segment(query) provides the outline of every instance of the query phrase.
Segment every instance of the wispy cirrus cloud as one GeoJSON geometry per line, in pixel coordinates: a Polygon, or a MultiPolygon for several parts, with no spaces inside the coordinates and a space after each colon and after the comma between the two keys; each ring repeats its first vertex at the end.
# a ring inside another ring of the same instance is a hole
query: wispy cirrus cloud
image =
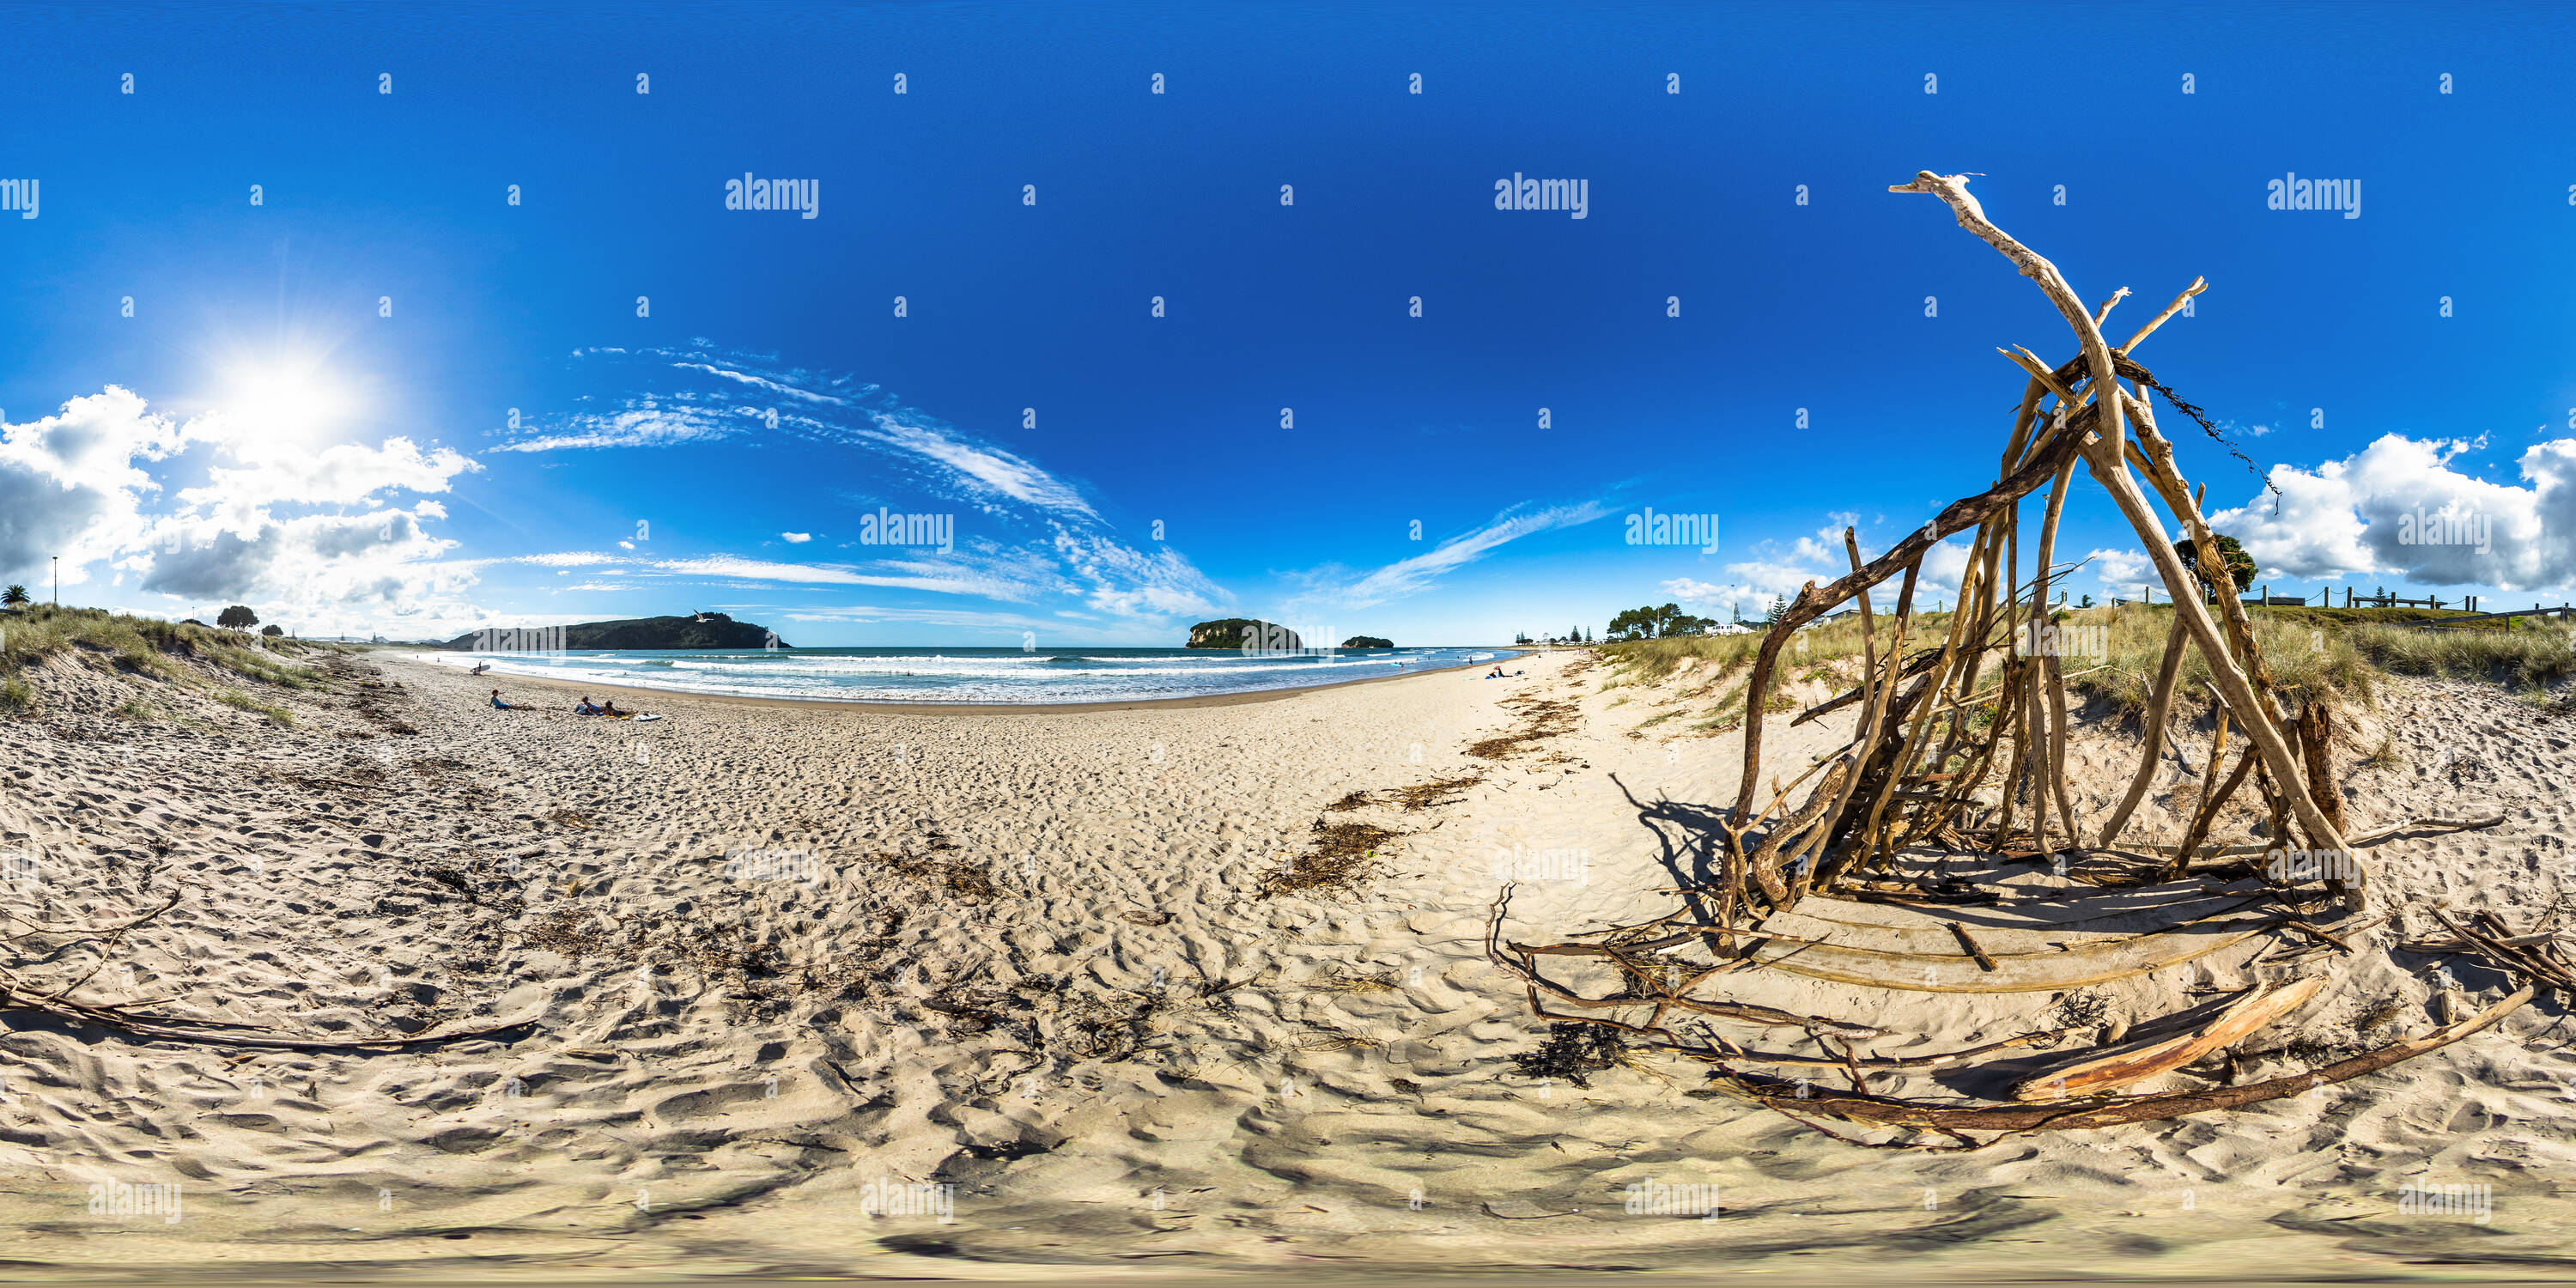
{"type": "Polygon", "coordinates": [[[1099,515],[1078,488],[1014,452],[975,437],[928,413],[899,403],[874,384],[797,369],[765,369],[753,356],[697,349],[593,348],[575,354],[648,386],[621,394],[605,409],[584,408],[546,420],[499,450],[525,452],[678,445],[773,430],[874,451],[903,466],[932,494],[979,505],[1007,501],[1053,514],[1098,521],[1099,515]]]}
{"type": "Polygon", "coordinates": [[[568,551],[530,554],[475,561],[479,563],[518,563],[546,567],[564,568],[585,567],[622,562],[618,557],[598,552],[582,551],[568,551]]]}
{"type": "MultiPolygon", "coordinates": [[[[870,453],[885,467],[879,471],[934,498],[979,511],[999,530],[932,559],[915,550],[847,563],[789,564],[722,555],[634,564],[641,574],[718,576],[786,584],[865,586],[1031,603],[1052,595],[1070,597],[1088,611],[1121,618],[1155,619],[1211,611],[1232,599],[1174,549],[1140,549],[1121,538],[1079,486],[1005,446],[978,437],[855,378],[777,366],[761,356],[726,352],[701,343],[690,348],[593,348],[575,354],[632,387],[598,407],[585,406],[539,421],[501,449],[523,453],[674,446],[756,434],[784,434],[870,453]]],[[[780,539],[802,545],[807,534],[783,533],[780,539]]]]}
{"type": "Polygon", "coordinates": [[[1098,516],[1077,490],[1024,459],[998,448],[977,444],[909,409],[870,413],[874,432],[863,432],[865,437],[935,462],[954,472],[954,481],[971,493],[996,494],[1048,512],[1097,520],[1098,516]]]}
{"type": "Polygon", "coordinates": [[[1359,610],[1427,590],[1442,576],[1484,558],[1512,541],[1547,531],[1593,522],[1612,513],[1606,501],[1586,501],[1534,510],[1518,506],[1507,509],[1482,526],[1443,541],[1428,551],[1356,576],[1340,568],[1316,569],[1302,576],[1308,589],[1291,602],[1301,606],[1359,610]]]}

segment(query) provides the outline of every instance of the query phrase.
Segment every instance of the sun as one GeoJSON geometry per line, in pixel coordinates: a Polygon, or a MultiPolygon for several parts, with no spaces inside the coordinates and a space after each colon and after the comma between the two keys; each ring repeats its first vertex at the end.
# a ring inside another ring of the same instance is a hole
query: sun
{"type": "Polygon", "coordinates": [[[227,394],[223,408],[255,436],[310,440],[338,426],[352,409],[349,397],[316,360],[287,359],[243,364],[226,371],[227,394]]]}

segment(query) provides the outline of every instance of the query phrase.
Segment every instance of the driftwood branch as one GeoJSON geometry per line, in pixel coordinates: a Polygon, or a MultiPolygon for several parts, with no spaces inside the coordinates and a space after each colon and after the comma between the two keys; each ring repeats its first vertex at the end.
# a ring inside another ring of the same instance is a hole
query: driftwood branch
{"type": "Polygon", "coordinates": [[[2527,984],[2485,1010],[2422,1037],[2392,1043],[2363,1054],[2307,1072],[2232,1087],[2131,1098],[2105,1098],[2047,1106],[1951,1106],[1829,1090],[1723,1067],[1709,1077],[1712,1088],[1788,1114],[1814,1114],[1885,1126],[1954,1131],[1991,1130],[2010,1132],[2090,1129],[2236,1108],[2294,1095],[2354,1079],[2461,1040],[2495,1025],[2530,1000],[2534,989],[2527,984]]]}
{"type": "Polygon", "coordinates": [[[2046,483],[2071,446],[2069,439],[2026,461],[2020,469],[1985,492],[1952,503],[1930,521],[1861,569],[1819,589],[1810,581],[1767,632],[1748,686],[1745,767],[1732,820],[1740,825],[1748,816],[1760,781],[1761,703],[1767,696],[1778,653],[1797,628],[1919,560],[1933,545],[1974,525],[2046,483]]]}

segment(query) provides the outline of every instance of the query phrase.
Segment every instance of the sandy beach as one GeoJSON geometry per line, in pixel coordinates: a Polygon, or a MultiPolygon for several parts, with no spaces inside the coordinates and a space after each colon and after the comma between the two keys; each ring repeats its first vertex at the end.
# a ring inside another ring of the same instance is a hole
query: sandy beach
{"type": "MultiPolygon", "coordinates": [[[[1610,689],[1587,652],[1531,654],[1516,681],[1460,670],[1221,703],[992,714],[641,696],[651,725],[575,718],[562,694],[512,682],[545,710],[491,710],[481,679],[374,650],[331,660],[325,688],[261,694],[293,723],[150,684],[151,716],[119,711],[138,685],[59,657],[36,671],[47,705],[0,725],[0,847],[15,852],[12,917],[102,930],[37,957],[20,987],[340,1040],[502,1031],[369,1053],[239,1049],[15,1013],[0,1048],[0,1255],[46,1276],[129,1266],[284,1271],[402,1264],[550,1282],[737,1272],[993,1279],[1573,1270],[1728,1271],[1816,1281],[1871,1268],[1921,1279],[2008,1279],[2103,1270],[2178,1277],[2399,1274],[2451,1259],[2544,1273],[2566,1266],[2576,1064],[2541,1009],[2390,1071],[2227,1114],[1998,1140],[1973,1151],[1871,1150],[1703,1088],[1704,1065],[1645,1052],[1562,1078],[1527,1071],[1549,1032],[1485,943],[1507,877],[1506,937],[1541,942],[1670,913],[1740,767],[1740,736],[1645,722],[1694,680],[1610,689]],[[2421,1216],[2399,1202],[2414,1182],[2490,1186],[2487,1208],[2421,1216]],[[1686,1212],[1631,1209],[1666,1192],[1694,1197],[1686,1212]]],[[[2386,912],[2434,902],[2538,912],[2564,890],[2569,726],[2492,689],[2394,679],[2353,738],[2392,740],[2398,758],[2349,780],[2354,826],[2501,812],[2500,827],[2402,840],[2373,851],[2386,912]]],[[[1869,1056],[1956,1050],[2043,1028],[2083,1046],[2104,1016],[2161,1014],[2269,975],[2279,940],[2261,935],[2099,990],[1954,996],[1865,990],[1780,968],[1735,973],[1737,999],[1866,1025],[1869,1056]]],[[[2256,1044],[2295,1060],[2435,1027],[2443,962],[2472,1008],[2504,993],[2492,972],[2389,950],[2424,925],[2367,929],[2316,999],[2256,1044]]],[[[2078,738],[2074,779],[2087,815],[2118,794],[2127,765],[2106,725],[2078,738]]],[[[1768,762],[1790,773],[1848,734],[1848,716],[1793,728],[1771,720],[1768,762]]],[[[1878,1086],[1992,1098],[2002,1073],[1929,1069],[1878,1086]]],[[[2142,816],[2142,839],[2170,839],[2172,767],[2142,816]]],[[[1867,923],[1877,904],[1793,913],[1867,923]]],[[[1784,1047],[1807,1039],[1746,1027],[1734,1037],[1784,1047]]]]}

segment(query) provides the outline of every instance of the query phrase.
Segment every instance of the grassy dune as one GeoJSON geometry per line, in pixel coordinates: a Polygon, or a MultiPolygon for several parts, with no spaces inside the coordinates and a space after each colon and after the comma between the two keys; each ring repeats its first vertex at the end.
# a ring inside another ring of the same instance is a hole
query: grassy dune
{"type": "Polygon", "coordinates": [[[66,656],[94,668],[144,680],[210,690],[220,702],[280,718],[284,709],[252,699],[239,687],[244,683],[297,691],[325,684],[311,660],[339,650],[335,646],[123,615],[97,609],[38,607],[0,616],[0,711],[25,712],[38,708],[42,696],[33,672],[40,662],[66,656]]]}
{"type": "MultiPolygon", "coordinates": [[[[2413,609],[2249,608],[2257,642],[2279,688],[2374,705],[2377,676],[2385,673],[2493,683],[2536,697],[2576,676],[2576,632],[2544,620],[2480,623],[2456,630],[2424,630],[2407,624],[2466,615],[2413,609]]],[[[2175,611],[2168,603],[2061,611],[2058,622],[2068,653],[2061,659],[2073,692],[2109,703],[2121,716],[2142,712],[2148,701],[2175,611]]],[[[1660,683],[1688,665],[1709,677],[1688,695],[1716,697],[1698,728],[1727,728],[1740,721],[1750,669],[1765,636],[1687,636],[1600,645],[1611,672],[1603,688],[1660,683]]],[[[1838,687],[1855,682],[1863,635],[1856,617],[1812,627],[1784,654],[1777,681],[1813,678],[1838,687]]],[[[1917,614],[1908,636],[1907,651],[1938,644],[1949,629],[1950,613],[1917,614]]],[[[2185,657],[2183,694],[2196,697],[2208,693],[2208,663],[2194,650],[2185,657]]],[[[1883,615],[1875,633],[1882,650],[1891,636],[1883,615]]],[[[1979,684],[1994,683],[1994,668],[1988,667],[1979,684]]]]}

